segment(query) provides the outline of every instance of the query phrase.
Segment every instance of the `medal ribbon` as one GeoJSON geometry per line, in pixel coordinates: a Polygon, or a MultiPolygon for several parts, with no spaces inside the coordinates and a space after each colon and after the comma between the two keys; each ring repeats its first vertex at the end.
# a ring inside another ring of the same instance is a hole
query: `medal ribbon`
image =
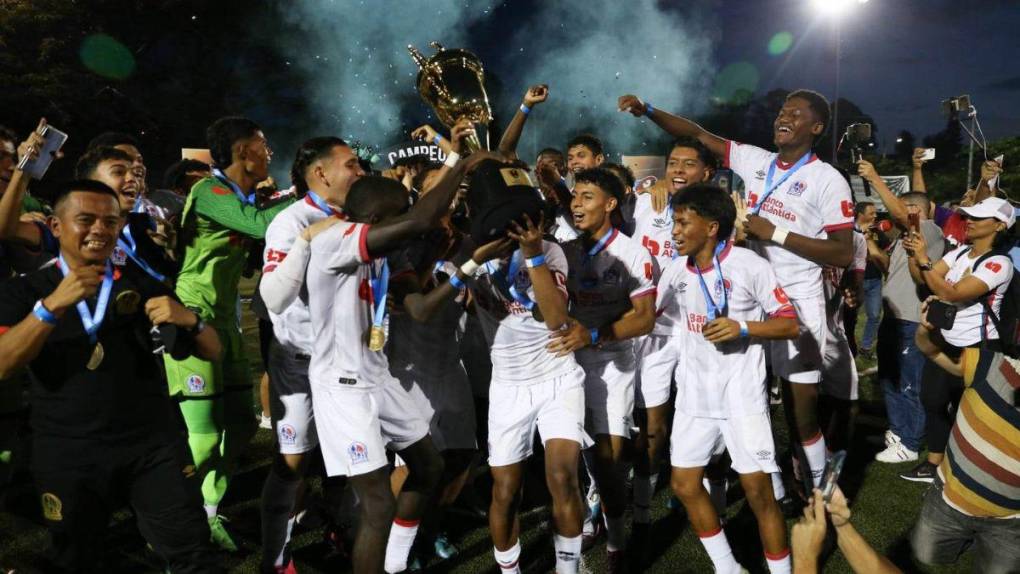
{"type": "Polygon", "coordinates": [[[519,248],[512,255],[509,261],[508,276],[504,276],[503,272],[499,269],[492,266],[488,261],[485,265],[491,277],[501,291],[508,294],[516,301],[528,310],[532,310],[535,304],[526,293],[521,293],[516,287],[516,277],[524,257],[519,248]]]}
{"type": "Polygon", "coordinates": [[[708,322],[723,315],[728,303],[726,290],[720,262],[718,256],[726,246],[726,242],[719,242],[716,247],[713,256],[713,263],[718,276],[717,285],[721,286],[722,295],[721,304],[717,305],[712,297],[702,274],[701,270],[696,261],[693,262],[698,275],[701,289],[706,302],[708,322]]]}
{"type": "Polygon", "coordinates": [[[781,185],[809,161],[813,152],[809,151],[802,157],[780,178],[778,182],[773,183],[778,157],[770,164],[765,181],[765,191],[761,198],[757,203],[753,209],[753,214],[758,215],[765,202],[777,188],[781,185]]]}
{"type": "MultiPolygon", "coordinates": [[[[85,300],[77,302],[76,307],[84,329],[93,344],[97,341],[96,333],[99,329],[104,319],[113,285],[113,270],[109,259],[106,260],[103,281],[99,291],[95,313],[91,313],[85,300]]],[[[68,267],[61,253],[59,257],[59,269],[66,278],[68,267]]]]}
{"type": "Polygon", "coordinates": [[[374,261],[370,268],[372,293],[374,302],[373,321],[373,326],[378,328],[382,327],[386,311],[386,303],[390,273],[387,259],[383,258],[381,270],[377,278],[374,261]]]}
{"type": "Polygon", "coordinates": [[[166,280],[165,276],[157,271],[148,264],[140,257],[136,253],[137,244],[131,233],[129,224],[125,224],[120,237],[117,240],[117,244],[139,267],[156,280],[162,282],[166,280]]]}
{"type": "Polygon", "coordinates": [[[256,198],[255,193],[245,194],[235,182],[231,181],[219,168],[213,168],[212,171],[215,177],[231,189],[242,203],[246,205],[255,205],[256,198]]]}
{"type": "Polygon", "coordinates": [[[338,213],[324,200],[313,191],[307,190],[306,196],[314,203],[317,208],[328,216],[338,215],[338,213]]]}

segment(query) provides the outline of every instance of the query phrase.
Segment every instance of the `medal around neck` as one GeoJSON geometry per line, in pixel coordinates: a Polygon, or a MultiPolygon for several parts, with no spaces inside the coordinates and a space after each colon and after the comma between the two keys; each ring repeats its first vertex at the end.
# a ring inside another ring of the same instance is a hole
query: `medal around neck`
{"type": "Polygon", "coordinates": [[[89,360],[86,365],[86,369],[94,371],[100,366],[105,356],[105,352],[101,343],[97,342],[94,347],[89,360]]]}

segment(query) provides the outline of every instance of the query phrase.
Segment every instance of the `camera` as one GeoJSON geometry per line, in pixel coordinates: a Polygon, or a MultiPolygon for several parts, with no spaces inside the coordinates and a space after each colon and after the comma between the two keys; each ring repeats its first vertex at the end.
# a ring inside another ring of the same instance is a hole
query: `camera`
{"type": "Polygon", "coordinates": [[[972,110],[972,106],[969,95],[961,95],[961,96],[949,98],[942,101],[942,105],[943,111],[947,118],[953,118],[959,115],[960,112],[968,113],[972,110]]]}
{"type": "Polygon", "coordinates": [[[872,137],[872,128],[871,124],[865,123],[855,123],[847,126],[846,132],[843,137],[850,149],[851,159],[852,165],[857,163],[863,158],[863,148],[868,145],[872,137]]]}

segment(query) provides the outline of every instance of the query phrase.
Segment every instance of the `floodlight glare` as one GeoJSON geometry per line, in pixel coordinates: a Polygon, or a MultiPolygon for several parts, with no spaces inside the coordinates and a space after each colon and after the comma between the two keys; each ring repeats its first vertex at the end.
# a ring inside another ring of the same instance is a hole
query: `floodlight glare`
{"type": "Polygon", "coordinates": [[[847,10],[851,5],[858,4],[864,4],[869,0],[810,0],[816,10],[826,16],[838,16],[847,10]]]}

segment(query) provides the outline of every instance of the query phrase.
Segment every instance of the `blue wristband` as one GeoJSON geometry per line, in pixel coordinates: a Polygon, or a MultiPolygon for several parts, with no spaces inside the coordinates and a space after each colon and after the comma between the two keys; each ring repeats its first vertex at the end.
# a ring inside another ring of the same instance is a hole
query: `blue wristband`
{"type": "Polygon", "coordinates": [[[33,314],[41,321],[50,325],[56,325],[58,321],[58,318],[44,306],[42,299],[39,299],[33,308],[33,314]]]}
{"type": "Polygon", "coordinates": [[[740,333],[740,338],[749,338],[749,333],[748,326],[746,321],[739,321],[740,333]]]}
{"type": "Polygon", "coordinates": [[[597,345],[599,340],[599,328],[592,328],[589,330],[590,336],[590,342],[592,346],[597,345]]]}
{"type": "Polygon", "coordinates": [[[524,260],[527,268],[533,268],[541,266],[545,264],[546,260],[544,254],[541,254],[524,260]]]}
{"type": "Polygon", "coordinates": [[[526,115],[529,114],[531,109],[525,104],[522,103],[519,109],[522,113],[526,115]]]}
{"type": "Polygon", "coordinates": [[[433,143],[438,146],[439,146],[442,139],[442,135],[437,134],[433,139],[433,143]]]}
{"type": "Polygon", "coordinates": [[[650,117],[651,117],[655,109],[649,102],[645,102],[646,109],[645,116],[650,117]]]}
{"type": "Polygon", "coordinates": [[[449,277],[449,281],[450,285],[459,290],[463,290],[466,286],[463,280],[458,277],[455,273],[449,277]]]}

